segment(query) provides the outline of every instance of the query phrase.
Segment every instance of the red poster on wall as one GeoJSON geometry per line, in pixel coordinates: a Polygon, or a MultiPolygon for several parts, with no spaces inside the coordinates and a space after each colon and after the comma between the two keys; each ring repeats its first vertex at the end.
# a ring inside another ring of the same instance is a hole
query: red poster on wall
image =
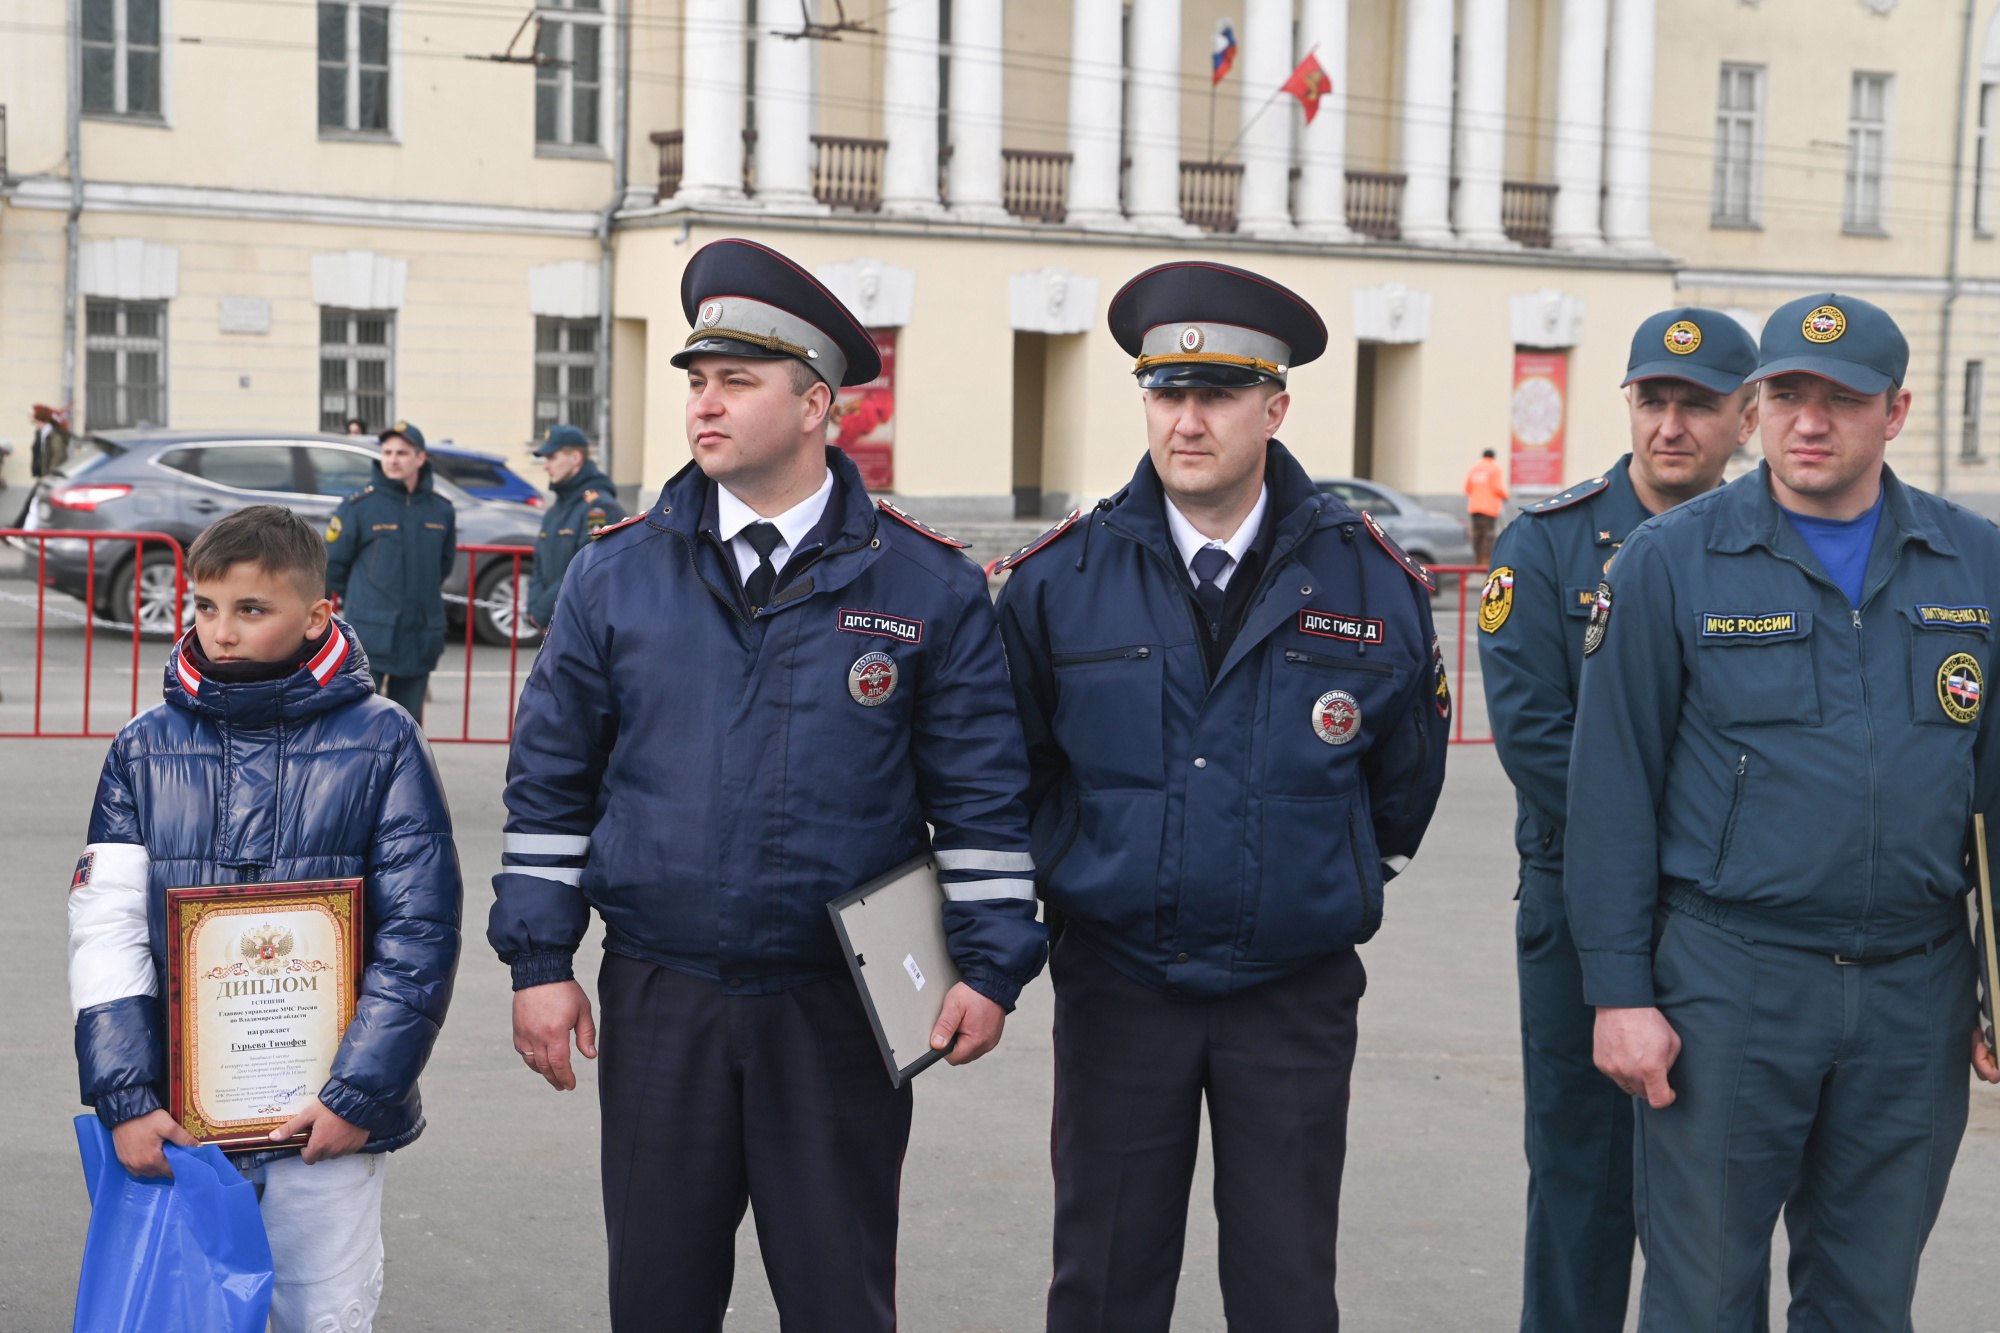
{"type": "Polygon", "coordinates": [[[893,490],[894,384],[896,328],[877,328],[869,331],[880,353],[881,375],[866,384],[841,388],[836,395],[827,427],[829,439],[848,454],[857,466],[866,487],[872,491],[893,490]]]}
{"type": "Polygon", "coordinates": [[[1566,407],[1567,358],[1565,352],[1515,352],[1514,390],[1510,410],[1511,435],[1510,482],[1514,488],[1562,487],[1566,407]]]}

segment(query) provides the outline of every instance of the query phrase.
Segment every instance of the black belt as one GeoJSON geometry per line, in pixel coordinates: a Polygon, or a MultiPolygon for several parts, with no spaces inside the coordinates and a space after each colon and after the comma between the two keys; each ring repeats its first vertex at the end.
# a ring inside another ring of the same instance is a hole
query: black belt
{"type": "Polygon", "coordinates": [[[1964,932],[1964,927],[1954,926],[1932,941],[1906,949],[1898,953],[1851,958],[1837,954],[1829,955],[1835,964],[1841,966],[1870,966],[1895,962],[1928,952],[1947,943],[1964,932]]]}

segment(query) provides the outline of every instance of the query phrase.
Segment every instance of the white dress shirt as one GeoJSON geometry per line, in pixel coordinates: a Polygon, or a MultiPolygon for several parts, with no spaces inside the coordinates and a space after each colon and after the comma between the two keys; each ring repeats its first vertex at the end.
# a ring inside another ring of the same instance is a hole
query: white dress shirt
{"type": "Polygon", "coordinates": [[[741,536],[743,529],[756,522],[769,522],[777,528],[782,539],[781,544],[772,551],[770,559],[774,571],[782,571],[793,550],[819,522],[830,499],[835,481],[829,469],[816,493],[779,515],[766,519],[738,498],[724,485],[718,485],[718,535],[729,547],[736,559],[740,579],[746,582],[759,565],[760,557],[750,542],[741,536]]]}
{"type": "Polygon", "coordinates": [[[1252,510],[1227,541],[1218,541],[1207,537],[1197,530],[1177,508],[1169,496],[1166,500],[1166,513],[1171,536],[1184,563],[1193,577],[1192,560],[1197,553],[1207,547],[1215,547],[1224,551],[1230,558],[1230,564],[1213,579],[1216,587],[1225,589],[1239,565],[1242,556],[1256,540],[1268,502],[1268,486],[1263,486],[1252,510]]]}

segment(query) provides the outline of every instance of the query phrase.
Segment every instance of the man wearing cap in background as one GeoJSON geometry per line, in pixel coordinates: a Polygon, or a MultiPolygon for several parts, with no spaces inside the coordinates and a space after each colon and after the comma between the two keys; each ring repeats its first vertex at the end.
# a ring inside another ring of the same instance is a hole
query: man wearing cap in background
{"type": "Polygon", "coordinates": [[[626,518],[609,478],[591,461],[589,440],[577,426],[554,425],[533,452],[543,463],[554,498],[546,512],[537,539],[527,605],[529,619],[544,630],[551,625],[564,574],[581,545],[602,528],[626,518]]]}
{"type": "Polygon", "coordinates": [[[1756,430],[1756,389],[1743,383],[1757,366],[1757,344],[1735,320],[1715,310],[1681,307],[1648,317],[1633,336],[1624,382],[1632,450],[1599,475],[1526,510],[1500,537],[1479,607],[1481,663],[1497,754],[1517,791],[1516,845],[1520,856],[1517,943],[1529,1180],[1521,1328],[1524,1333],[1614,1333],[1625,1326],[1634,1240],[1631,1099],[1593,1066],[1593,1011],[1588,1005],[1563,902],[1563,834],[1576,696],[1587,619],[1606,569],[1631,531],[1643,521],[1719,486],[1726,462],[1756,430]]]}
{"type": "Polygon", "coordinates": [[[1165,1333],[1173,1310],[1205,1095],[1213,1141],[1222,1292],[1229,1326],[1269,1333],[1336,1328],[1335,1249],[1357,1010],[1366,976],[1355,950],[1381,923],[1383,887],[1415,854],[1442,785],[1450,701],[1431,623],[1429,578],[1365,515],[1322,493],[1275,435],[1288,413],[1287,371],[1324,351],[1325,325],[1299,296],[1256,274],[1216,264],[1174,263],[1139,274],[1110,303],[1110,331],[1137,362],[1149,448],[1128,487],[1009,558],[1000,619],[1029,746],[1035,855],[1043,896],[1063,925],[1055,957],[1054,1265],[1047,1328],[1165,1333]]]}
{"type": "Polygon", "coordinates": [[[672,362],[688,371],[687,429],[693,458],[645,515],[602,529],[572,564],[549,636],[523,693],[504,797],[510,813],[488,937],[513,972],[515,1049],[556,1088],[574,1087],[568,1045],[596,1054],[590,1005],[571,968],[594,906],[607,925],[598,985],[604,1028],[602,1165],[613,1329],[721,1330],[731,1284],[736,1232],[748,1202],[783,1326],[829,1333],[893,1330],[898,1181],[911,1118],[911,1087],[892,1085],[825,905],[912,857],[932,852],[946,887],[945,932],[964,981],[948,992],[932,1043],[960,1065],[992,1049],[1020,989],[1044,963],[1022,794],[1028,770],[984,573],[954,543],[867,495],[855,465],[824,439],[833,390],[878,376],[876,346],[852,314],[802,267],[753,242],[726,239],[699,250],[682,275],[682,305],[694,332],[672,362]]]}
{"type": "Polygon", "coordinates": [[[1635,531],[1600,584],[1587,628],[1568,797],[1564,883],[1587,1003],[1595,1007],[1595,1063],[1636,1098],[1640,1233],[1647,1260],[1639,1328],[1655,1333],[1752,1328],[1779,1209],[1790,1237],[1791,1328],[1894,1333],[1908,1328],[1921,1251],[1940,1207],[1968,1111],[1968,1063],[1991,1082],[2000,1072],[1975,1038],[1974,965],[1962,897],[1972,882],[1970,816],[2000,814],[2000,753],[1980,694],[1994,657],[1992,610],[2000,600],[2000,534],[1990,522],[1900,482],[1882,459],[1909,416],[1908,342],[1885,311],[1851,296],[1826,292],[1782,305],[1765,324],[1758,370],[1763,467],[1635,531]]]}
{"type": "Polygon", "coordinates": [[[399,422],[382,432],[371,484],[343,499],[327,526],[329,592],[342,599],[341,614],[360,636],[377,689],[421,723],[429,676],[444,649],[445,615],[441,588],[456,559],[456,514],[451,502],[435,491],[423,433],[408,422],[399,422]]]}

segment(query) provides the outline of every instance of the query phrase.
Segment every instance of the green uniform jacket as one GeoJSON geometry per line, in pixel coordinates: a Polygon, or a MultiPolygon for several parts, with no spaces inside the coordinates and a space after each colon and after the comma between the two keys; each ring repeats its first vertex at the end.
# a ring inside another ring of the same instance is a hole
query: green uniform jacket
{"type": "Polygon", "coordinates": [[[567,568],[579,549],[597,530],[627,517],[618,502],[611,481],[594,463],[586,461],[577,473],[552,487],[556,497],[546,513],[537,538],[527,608],[534,623],[545,628],[552,623],[556,603],[567,568]]]}
{"type": "Polygon", "coordinates": [[[372,671],[392,677],[430,672],[444,651],[445,617],[441,587],[456,558],[456,520],[453,505],[434,491],[431,466],[425,463],[415,492],[387,479],[377,464],[373,484],[345,498],[328,524],[328,589],[343,599],[343,615],[359,635],[372,671]]]}

